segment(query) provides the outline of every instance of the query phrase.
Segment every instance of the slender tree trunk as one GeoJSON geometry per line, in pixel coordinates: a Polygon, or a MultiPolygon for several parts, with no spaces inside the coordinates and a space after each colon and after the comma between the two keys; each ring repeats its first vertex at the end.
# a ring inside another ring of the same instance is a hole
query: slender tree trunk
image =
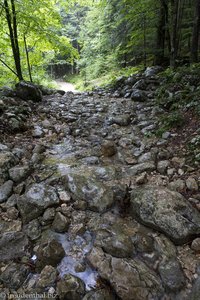
{"type": "Polygon", "coordinates": [[[159,19],[157,29],[156,49],[156,52],[154,62],[155,65],[160,65],[163,63],[164,59],[165,45],[166,27],[166,9],[165,5],[164,0],[160,0],[160,4],[159,19]]]}
{"type": "Polygon", "coordinates": [[[191,53],[191,62],[198,62],[198,52],[200,28],[200,0],[195,0],[195,10],[194,17],[193,32],[192,36],[191,53]]]}
{"type": "Polygon", "coordinates": [[[29,74],[30,82],[33,82],[32,78],[31,69],[29,57],[28,49],[26,40],[26,36],[24,34],[24,43],[26,55],[27,60],[28,70],[29,74]]]}
{"type": "Polygon", "coordinates": [[[23,80],[22,72],[21,67],[20,54],[18,41],[17,22],[16,15],[15,4],[14,0],[11,0],[11,12],[10,10],[8,2],[8,0],[4,0],[4,5],[6,14],[6,18],[9,30],[9,34],[11,45],[12,50],[15,63],[16,72],[19,80],[23,80]]]}

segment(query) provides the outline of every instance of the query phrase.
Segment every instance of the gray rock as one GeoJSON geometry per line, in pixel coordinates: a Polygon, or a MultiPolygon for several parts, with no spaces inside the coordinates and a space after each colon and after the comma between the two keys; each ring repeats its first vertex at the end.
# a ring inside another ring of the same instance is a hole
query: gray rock
{"type": "MultiPolygon", "coordinates": [[[[4,220],[1,221],[0,226],[0,233],[1,235],[5,233],[12,232],[20,232],[22,229],[22,222],[19,220],[11,220],[11,218],[9,217],[9,213],[13,211],[10,208],[9,212],[6,213],[6,218],[9,218],[9,220],[8,221],[4,220]]],[[[16,208],[11,208],[14,209],[16,208]]]]}
{"type": "Polygon", "coordinates": [[[22,131],[25,127],[25,123],[16,116],[16,118],[13,117],[9,119],[8,125],[11,130],[11,131],[18,132],[22,131]]]}
{"type": "Polygon", "coordinates": [[[92,156],[90,157],[86,157],[82,159],[82,162],[87,164],[88,165],[98,165],[99,163],[100,162],[98,157],[96,156],[92,156]]]}
{"type": "Polygon", "coordinates": [[[122,227],[115,224],[116,225],[108,228],[109,229],[101,230],[97,231],[95,245],[102,248],[105,252],[115,257],[123,258],[128,257],[132,257],[134,248],[133,244],[129,236],[124,231],[122,227]]]}
{"type": "Polygon", "coordinates": [[[164,292],[159,276],[152,270],[146,266],[143,262],[138,259],[126,259],[116,258],[109,255],[105,254],[101,248],[93,248],[87,258],[91,264],[98,272],[101,277],[110,283],[111,286],[114,290],[119,298],[125,300],[135,300],[152,299],[157,300],[161,299],[164,294],[164,292]]]}
{"type": "Polygon", "coordinates": [[[74,275],[66,274],[57,284],[57,290],[56,290],[59,297],[59,299],[63,300],[67,299],[74,300],[82,300],[85,293],[85,286],[82,280],[77,277],[73,276],[74,275]]]}
{"type": "Polygon", "coordinates": [[[187,178],[186,182],[186,186],[188,190],[194,191],[198,191],[198,186],[197,181],[192,177],[188,177],[190,178],[187,178]]]}
{"type": "Polygon", "coordinates": [[[38,86],[34,85],[33,83],[21,81],[22,82],[17,83],[16,86],[16,95],[20,98],[24,100],[33,100],[35,102],[40,102],[42,99],[42,95],[41,91],[38,86]]]}
{"type": "Polygon", "coordinates": [[[13,181],[10,180],[6,182],[1,186],[0,187],[0,203],[5,202],[9,197],[12,193],[13,185],[13,181]]]}
{"type": "Polygon", "coordinates": [[[56,268],[55,268],[50,265],[48,265],[44,267],[44,268],[41,272],[40,277],[37,284],[37,287],[45,288],[54,285],[57,278],[57,272],[56,268]]]}
{"type": "Polygon", "coordinates": [[[47,208],[51,206],[59,204],[59,199],[56,192],[54,188],[46,185],[40,184],[33,184],[28,190],[25,194],[20,197],[19,198],[17,202],[18,210],[19,210],[22,217],[24,223],[26,223],[36,218],[42,214],[45,210],[47,208]]]}
{"type": "Polygon", "coordinates": [[[199,253],[200,251],[200,238],[197,238],[193,240],[191,245],[191,249],[197,253],[199,253]]]}
{"type": "Polygon", "coordinates": [[[147,67],[144,73],[145,76],[148,77],[153,76],[157,74],[163,70],[163,68],[159,66],[154,66],[150,67],[147,67]]]}
{"type": "Polygon", "coordinates": [[[44,136],[44,132],[42,128],[43,127],[41,127],[37,125],[38,126],[34,126],[34,129],[32,133],[32,136],[36,138],[39,138],[44,136]]]}
{"type": "Polygon", "coordinates": [[[9,150],[8,146],[1,143],[0,144],[0,151],[8,151],[9,150]]]}
{"type": "Polygon", "coordinates": [[[7,203],[5,203],[7,208],[10,208],[16,205],[17,203],[17,199],[20,197],[16,194],[14,194],[10,196],[6,202],[7,203]]]}
{"type": "Polygon", "coordinates": [[[118,117],[112,117],[111,121],[113,121],[110,123],[115,124],[116,124],[120,126],[128,126],[130,123],[131,122],[130,115],[121,115],[118,117]]]}
{"type": "Polygon", "coordinates": [[[52,224],[52,227],[55,231],[60,233],[67,232],[70,224],[70,220],[64,216],[64,215],[59,212],[57,212],[55,216],[55,218],[52,224]]]}
{"type": "Polygon", "coordinates": [[[50,265],[54,267],[58,266],[57,265],[62,259],[65,255],[65,252],[62,246],[57,240],[53,239],[51,239],[51,240],[45,243],[45,242],[40,244],[36,252],[37,260],[36,265],[39,270],[43,269],[46,265],[50,265]]]}
{"type": "Polygon", "coordinates": [[[7,232],[9,233],[4,233],[0,238],[0,260],[3,261],[7,261],[11,260],[15,258],[21,257],[25,255],[27,250],[28,244],[28,239],[26,235],[24,233],[20,232],[7,232]]]}
{"type": "Polygon", "coordinates": [[[16,163],[16,159],[12,153],[5,151],[7,152],[2,151],[4,152],[0,152],[0,184],[3,184],[7,179],[8,181],[8,169],[9,169],[16,163]]]}
{"type": "Polygon", "coordinates": [[[171,133],[169,132],[164,132],[162,135],[162,139],[168,139],[171,135],[171,133]]]}
{"type": "Polygon", "coordinates": [[[10,169],[9,170],[9,175],[10,179],[17,183],[19,183],[26,179],[28,177],[31,172],[31,168],[28,166],[16,166],[18,167],[14,167],[10,169]]]}
{"type": "Polygon", "coordinates": [[[148,161],[152,161],[153,157],[151,152],[149,152],[142,154],[138,159],[138,163],[143,163],[148,161]]]}
{"type": "Polygon", "coordinates": [[[200,290],[200,277],[198,277],[195,281],[193,285],[192,290],[187,300],[199,300],[200,290]]]}
{"type": "Polygon", "coordinates": [[[169,183],[168,187],[173,191],[183,192],[185,188],[185,183],[182,179],[178,179],[176,180],[175,180],[169,183]]]}
{"type": "Polygon", "coordinates": [[[145,92],[138,89],[136,89],[132,91],[131,98],[132,100],[138,102],[142,102],[146,101],[146,96],[145,92]]]}
{"type": "Polygon", "coordinates": [[[44,213],[42,219],[44,222],[48,224],[52,222],[54,219],[56,212],[55,213],[55,208],[47,208],[44,213]]]}
{"type": "Polygon", "coordinates": [[[149,161],[147,162],[146,162],[138,164],[135,165],[130,168],[129,169],[128,171],[131,176],[132,174],[132,176],[140,174],[144,172],[151,172],[155,170],[156,168],[155,163],[153,161],[149,161]]]}
{"type": "Polygon", "coordinates": [[[130,211],[131,215],[147,226],[148,226],[162,232],[168,236],[172,241],[177,244],[181,244],[185,242],[190,240],[193,236],[200,233],[200,213],[195,209],[192,206],[182,195],[176,192],[171,191],[165,188],[154,186],[148,186],[144,187],[139,187],[132,190],[131,197],[131,204],[130,211]]]}
{"type": "Polygon", "coordinates": [[[114,294],[108,289],[99,289],[96,291],[91,291],[86,294],[82,300],[116,300],[116,298],[114,294]]]}
{"type": "Polygon", "coordinates": [[[36,219],[33,220],[26,225],[25,225],[24,229],[28,237],[33,241],[37,239],[41,236],[41,227],[39,221],[36,219]]]}
{"type": "Polygon", "coordinates": [[[159,173],[163,175],[166,174],[167,170],[170,165],[170,161],[166,160],[162,160],[164,161],[159,161],[157,165],[157,169],[159,173]]]}
{"type": "Polygon", "coordinates": [[[166,289],[170,291],[176,292],[185,286],[185,279],[183,271],[180,264],[177,259],[169,259],[171,260],[166,260],[162,261],[159,265],[159,273],[161,277],[163,283],[166,289]]]}
{"type": "Polygon", "coordinates": [[[132,88],[134,89],[145,90],[147,86],[147,84],[145,80],[146,79],[141,79],[139,80],[134,84],[132,88]]]}
{"type": "Polygon", "coordinates": [[[69,189],[72,194],[72,198],[75,200],[84,200],[87,204],[89,209],[94,210],[92,211],[102,212],[111,207],[114,201],[112,188],[108,187],[107,187],[102,183],[87,175],[87,174],[81,176],[76,174],[70,173],[72,174],[67,175],[67,185],[69,189]]]}
{"type": "Polygon", "coordinates": [[[0,281],[2,281],[4,285],[5,286],[16,291],[24,282],[28,275],[30,271],[29,267],[25,265],[21,264],[12,263],[8,265],[8,266],[2,273],[0,276],[0,281]]]}

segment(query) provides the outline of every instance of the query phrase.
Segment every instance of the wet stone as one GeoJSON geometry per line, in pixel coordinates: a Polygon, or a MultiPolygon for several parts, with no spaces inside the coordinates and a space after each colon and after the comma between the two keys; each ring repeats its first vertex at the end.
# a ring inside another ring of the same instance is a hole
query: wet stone
{"type": "Polygon", "coordinates": [[[95,291],[92,291],[86,294],[82,300],[116,300],[116,296],[108,289],[99,289],[95,291]]]}
{"type": "Polygon", "coordinates": [[[54,239],[53,239],[45,243],[41,243],[39,246],[39,247],[36,252],[37,260],[36,265],[38,269],[42,269],[43,268],[47,265],[50,265],[56,267],[57,265],[62,259],[65,255],[65,252],[62,246],[59,242],[54,239]]]}
{"type": "Polygon", "coordinates": [[[124,232],[123,228],[121,228],[121,226],[116,225],[106,230],[101,230],[97,231],[97,235],[95,243],[96,246],[101,247],[104,251],[105,252],[115,257],[123,258],[124,257],[132,257],[134,252],[134,247],[132,242],[129,236],[124,232]]]}
{"type": "Polygon", "coordinates": [[[49,286],[54,285],[57,278],[57,272],[56,268],[55,268],[50,265],[46,265],[42,271],[41,271],[39,279],[37,285],[37,287],[43,287],[41,288],[51,287],[49,286]]]}
{"type": "Polygon", "coordinates": [[[86,202],[88,206],[88,208],[94,211],[101,212],[105,211],[106,210],[110,207],[112,206],[114,200],[113,197],[113,193],[111,189],[112,188],[107,187],[102,183],[95,179],[87,175],[83,176],[75,174],[71,173],[73,174],[67,175],[67,185],[71,193],[74,200],[82,200],[86,202]]]}
{"type": "Polygon", "coordinates": [[[59,299],[63,300],[67,299],[74,300],[82,300],[85,293],[85,286],[81,279],[72,275],[68,274],[69,275],[64,275],[64,276],[57,284],[57,290],[56,290],[59,297],[59,299]]]}
{"type": "Polygon", "coordinates": [[[11,289],[17,290],[24,282],[28,275],[30,271],[29,267],[25,265],[21,264],[11,263],[2,273],[0,276],[0,281],[2,281],[6,287],[8,287],[11,289]]]}
{"type": "Polygon", "coordinates": [[[159,277],[154,271],[149,268],[141,261],[137,259],[128,259],[116,258],[106,254],[99,248],[93,248],[91,252],[87,257],[89,261],[97,270],[100,276],[104,279],[109,282],[112,287],[119,298],[125,300],[142,300],[153,299],[157,300],[161,299],[164,294],[164,291],[159,277]]]}
{"type": "Polygon", "coordinates": [[[59,204],[59,199],[56,192],[54,188],[46,185],[40,184],[33,184],[24,195],[19,198],[17,202],[17,205],[21,215],[24,223],[26,223],[36,218],[41,215],[44,211],[44,210],[50,206],[56,205],[59,204]]]}

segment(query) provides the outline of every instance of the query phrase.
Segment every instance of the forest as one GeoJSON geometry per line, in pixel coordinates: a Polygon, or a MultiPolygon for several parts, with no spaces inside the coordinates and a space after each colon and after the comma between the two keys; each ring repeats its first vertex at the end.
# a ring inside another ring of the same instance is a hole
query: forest
{"type": "Polygon", "coordinates": [[[1,35],[0,44],[0,83],[4,84],[18,80],[26,80],[38,82],[45,78],[50,66],[63,64],[68,73],[71,68],[71,73],[80,73],[86,81],[97,78],[108,73],[117,74],[123,73],[122,68],[126,74],[130,68],[133,72],[133,67],[144,68],[151,65],[169,66],[173,68],[182,65],[198,62],[200,19],[200,4],[198,0],[161,0],[157,1],[151,0],[122,0],[118,1],[112,0],[86,1],[58,1],[54,0],[46,1],[25,0],[21,1],[1,1],[0,20],[1,35]]]}

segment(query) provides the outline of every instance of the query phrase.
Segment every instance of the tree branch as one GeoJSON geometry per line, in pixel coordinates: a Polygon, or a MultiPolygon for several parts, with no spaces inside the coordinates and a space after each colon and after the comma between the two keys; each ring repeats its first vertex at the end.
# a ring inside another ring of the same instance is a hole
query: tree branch
{"type": "Polygon", "coordinates": [[[0,58],[0,62],[8,68],[11,72],[17,76],[18,76],[16,72],[10,67],[0,58]]]}

